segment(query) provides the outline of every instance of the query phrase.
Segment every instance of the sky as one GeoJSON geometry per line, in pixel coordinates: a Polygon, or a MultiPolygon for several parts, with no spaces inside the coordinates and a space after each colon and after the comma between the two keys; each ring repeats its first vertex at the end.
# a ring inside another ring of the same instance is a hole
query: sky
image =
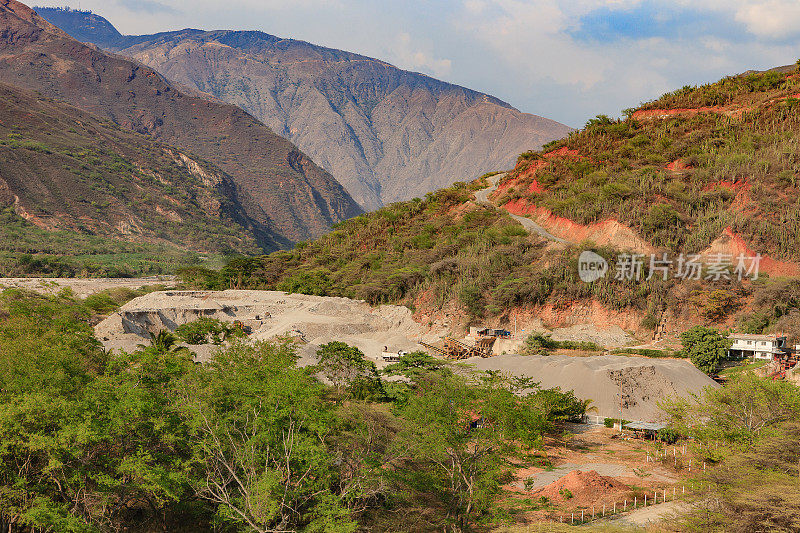
{"type": "Polygon", "coordinates": [[[711,82],[727,75],[794,63],[800,56],[800,0],[223,0],[38,0],[35,5],[80,7],[104,16],[124,34],[140,34],[186,28],[259,30],[285,38],[293,38],[382,59],[404,69],[416,71],[496,96],[522,111],[548,117],[577,128],[599,113],[620,117],[621,111],[684,86],[711,82]]]}

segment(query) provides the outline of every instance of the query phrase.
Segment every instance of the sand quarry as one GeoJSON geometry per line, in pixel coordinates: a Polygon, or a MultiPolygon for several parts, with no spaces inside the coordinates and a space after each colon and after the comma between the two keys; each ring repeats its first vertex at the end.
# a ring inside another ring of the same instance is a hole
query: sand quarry
{"type": "MultiPolygon", "coordinates": [[[[364,302],[345,298],[324,297],[269,291],[165,291],[151,293],[128,302],[117,312],[96,326],[96,335],[108,349],[132,350],[149,338],[149,334],[165,329],[173,331],[180,325],[205,317],[241,322],[252,330],[251,340],[268,340],[278,336],[288,335],[300,340],[301,365],[313,364],[318,346],[333,341],[342,341],[358,347],[381,368],[386,365],[381,356],[385,346],[392,352],[423,349],[417,342],[437,343],[448,331],[425,328],[413,320],[411,311],[405,307],[389,305],[373,307],[364,302]]],[[[495,357],[468,359],[462,362],[479,370],[495,370],[533,378],[544,387],[560,387],[564,390],[574,390],[578,397],[592,400],[594,417],[619,417],[622,404],[624,419],[656,421],[662,416],[657,404],[661,399],[701,392],[704,387],[716,384],[686,360],[614,356],[573,357],[564,355],[526,356],[504,353],[495,357]]],[[[191,347],[198,355],[197,361],[207,361],[218,348],[208,345],[191,347]]]]}

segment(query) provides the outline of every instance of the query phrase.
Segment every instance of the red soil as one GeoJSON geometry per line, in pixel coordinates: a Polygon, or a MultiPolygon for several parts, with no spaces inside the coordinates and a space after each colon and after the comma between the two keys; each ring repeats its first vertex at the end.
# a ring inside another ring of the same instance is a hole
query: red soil
{"type": "Polygon", "coordinates": [[[576,469],[555,482],[541,489],[535,493],[536,497],[544,496],[554,502],[568,502],[574,505],[586,505],[606,498],[611,495],[629,491],[630,487],[610,477],[600,475],[594,470],[585,472],[576,469]],[[566,499],[561,492],[567,490],[572,494],[572,498],[566,499]]]}
{"type": "Polygon", "coordinates": [[[530,204],[526,199],[518,199],[507,203],[502,207],[510,213],[522,216],[531,216],[535,221],[554,235],[577,244],[586,241],[591,241],[599,245],[612,244],[620,248],[627,249],[643,253],[650,253],[653,248],[629,227],[614,219],[607,220],[587,225],[582,225],[564,217],[555,216],[550,210],[530,204]]]}
{"type": "Polygon", "coordinates": [[[631,118],[641,120],[666,118],[672,116],[693,116],[702,113],[715,113],[733,117],[739,117],[748,108],[728,108],[720,106],[703,106],[705,107],[693,108],[657,109],[641,110],[634,112],[631,118]]]}
{"type": "Polygon", "coordinates": [[[741,181],[737,181],[733,182],[724,180],[711,183],[703,187],[703,191],[713,190],[713,189],[718,187],[727,188],[733,191],[744,191],[750,189],[750,184],[747,180],[741,181]]]}
{"type": "MultiPolygon", "coordinates": [[[[706,259],[713,255],[720,254],[726,254],[732,256],[732,262],[735,267],[740,254],[747,258],[756,256],[757,254],[740,236],[734,233],[729,226],[723,232],[721,236],[712,243],[708,249],[704,250],[701,254],[706,259]]],[[[766,255],[762,255],[759,267],[759,273],[765,273],[771,276],[784,277],[800,277],[800,264],[785,262],[777,260],[766,255]]],[[[749,260],[745,263],[749,265],[749,260]]]]}
{"type": "Polygon", "coordinates": [[[689,170],[694,168],[693,166],[688,164],[682,159],[678,159],[666,165],[665,168],[672,171],[676,171],[689,170]]]}
{"type": "Polygon", "coordinates": [[[566,146],[543,154],[545,158],[563,157],[584,158],[577,150],[573,149],[569,149],[566,146]]]}

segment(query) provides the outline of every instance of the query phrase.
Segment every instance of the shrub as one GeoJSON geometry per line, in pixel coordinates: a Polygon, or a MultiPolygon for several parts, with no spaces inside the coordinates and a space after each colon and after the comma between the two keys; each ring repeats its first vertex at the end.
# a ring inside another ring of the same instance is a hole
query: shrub
{"type": "Polygon", "coordinates": [[[203,317],[198,320],[181,325],[176,330],[177,336],[187,343],[197,345],[210,343],[218,345],[232,338],[239,337],[244,337],[245,333],[241,327],[212,318],[203,317]]]}

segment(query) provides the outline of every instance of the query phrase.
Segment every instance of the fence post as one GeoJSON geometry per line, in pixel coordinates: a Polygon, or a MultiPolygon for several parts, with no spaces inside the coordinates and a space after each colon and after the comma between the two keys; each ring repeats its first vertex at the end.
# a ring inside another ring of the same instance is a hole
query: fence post
{"type": "Polygon", "coordinates": [[[581,522],[584,522],[584,510],[581,510],[581,522]]]}
{"type": "Polygon", "coordinates": [[[615,503],[614,501],[613,506],[612,514],[616,514],[616,501],[615,503]]]}
{"type": "Polygon", "coordinates": [[[647,505],[647,494],[645,494],[644,499],[644,507],[648,506],[647,505]]]}
{"type": "Polygon", "coordinates": [[[638,507],[637,506],[637,498],[635,495],[634,504],[634,508],[638,507]]]}
{"type": "Polygon", "coordinates": [[[603,518],[605,515],[605,509],[606,505],[604,503],[603,505],[603,509],[602,514],[603,518]]]}

